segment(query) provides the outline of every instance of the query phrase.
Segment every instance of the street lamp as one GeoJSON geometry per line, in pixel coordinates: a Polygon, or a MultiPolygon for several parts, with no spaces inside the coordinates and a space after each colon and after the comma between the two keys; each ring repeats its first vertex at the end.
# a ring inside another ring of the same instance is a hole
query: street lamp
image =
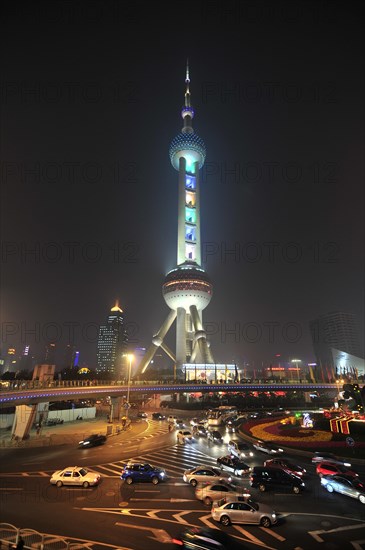
{"type": "Polygon", "coordinates": [[[300,377],[299,379],[299,363],[301,363],[301,360],[299,359],[292,359],[291,362],[296,364],[297,374],[297,378],[299,382],[300,377]]]}
{"type": "Polygon", "coordinates": [[[131,372],[132,362],[134,358],[134,355],[132,354],[127,354],[126,357],[127,357],[129,362],[128,375],[127,395],[127,404],[128,408],[126,410],[126,416],[128,419],[129,413],[129,402],[130,392],[131,372]]]}

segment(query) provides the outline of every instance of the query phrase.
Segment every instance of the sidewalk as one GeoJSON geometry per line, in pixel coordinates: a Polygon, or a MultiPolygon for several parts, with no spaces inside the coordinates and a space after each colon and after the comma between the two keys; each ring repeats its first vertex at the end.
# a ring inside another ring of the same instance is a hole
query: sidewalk
{"type": "Polygon", "coordinates": [[[146,422],[130,422],[125,429],[120,422],[115,421],[109,424],[105,415],[91,419],[87,419],[64,423],[56,426],[43,426],[38,436],[35,429],[30,430],[30,439],[17,441],[11,439],[11,430],[0,430],[0,447],[4,448],[25,447],[38,447],[69,444],[77,444],[79,441],[92,434],[102,434],[111,437],[117,436],[123,438],[138,434],[146,428],[146,422]]]}

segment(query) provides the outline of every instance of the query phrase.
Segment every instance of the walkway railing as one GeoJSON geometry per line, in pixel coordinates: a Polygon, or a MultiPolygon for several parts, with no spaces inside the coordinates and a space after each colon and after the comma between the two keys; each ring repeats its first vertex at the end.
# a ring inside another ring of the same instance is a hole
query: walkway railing
{"type": "Polygon", "coordinates": [[[23,539],[24,543],[23,550],[76,550],[80,549],[95,550],[127,550],[121,546],[116,546],[109,544],[103,544],[102,542],[92,541],[85,539],[71,538],[50,534],[42,533],[29,528],[20,528],[8,523],[0,523],[0,545],[2,549],[12,549],[17,547],[19,540],[23,539]]]}
{"type": "MultiPolygon", "coordinates": [[[[84,387],[109,386],[128,386],[127,380],[62,380],[50,381],[28,380],[22,380],[6,381],[2,380],[0,383],[0,391],[14,391],[19,390],[23,391],[33,389],[63,388],[84,387]]],[[[253,379],[249,381],[225,382],[217,380],[209,381],[208,385],[225,385],[231,387],[238,385],[243,385],[272,384],[276,385],[290,384],[301,384],[305,385],[316,384],[335,384],[335,381],[322,383],[321,381],[311,382],[301,379],[287,379],[283,378],[274,380],[270,379],[253,379]]],[[[171,386],[186,384],[187,385],[201,385],[203,388],[208,383],[195,380],[163,380],[145,380],[143,381],[131,380],[129,386],[154,386],[158,385],[171,386]]]]}

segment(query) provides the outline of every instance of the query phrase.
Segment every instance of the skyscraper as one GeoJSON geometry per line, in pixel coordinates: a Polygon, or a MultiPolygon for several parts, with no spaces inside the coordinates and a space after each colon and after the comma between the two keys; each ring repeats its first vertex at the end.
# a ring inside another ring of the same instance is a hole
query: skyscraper
{"type": "Polygon", "coordinates": [[[360,348],[356,323],[354,314],[335,311],[320,316],[309,323],[313,346],[318,363],[323,366],[334,366],[333,354],[332,350],[334,349],[356,356],[360,356],[360,348]]]}
{"type": "Polygon", "coordinates": [[[97,347],[97,373],[115,377],[118,378],[122,377],[122,356],[127,344],[127,337],[124,325],[124,317],[123,312],[117,300],[115,306],[111,308],[106,324],[100,326],[97,347]]]}
{"type": "Polygon", "coordinates": [[[56,353],[56,344],[51,342],[49,342],[46,346],[45,352],[44,363],[45,364],[51,365],[55,365],[56,353]]]}
{"type": "Polygon", "coordinates": [[[152,339],[152,343],[139,365],[141,374],[145,371],[159,347],[165,352],[178,368],[189,363],[214,364],[213,356],[208,344],[202,321],[202,312],[212,299],[213,287],[201,264],[201,234],[199,170],[203,167],[206,154],[204,142],[194,131],[192,124],[194,111],[191,105],[189,67],[187,64],[185,83],[185,101],[181,113],[183,124],[182,130],[171,142],[169,153],[172,165],[178,172],[178,213],[177,236],[177,266],[166,275],[162,290],[165,301],[171,310],[158,332],[152,339]],[[166,335],[176,318],[176,351],[171,350],[164,341],[166,335]]]}

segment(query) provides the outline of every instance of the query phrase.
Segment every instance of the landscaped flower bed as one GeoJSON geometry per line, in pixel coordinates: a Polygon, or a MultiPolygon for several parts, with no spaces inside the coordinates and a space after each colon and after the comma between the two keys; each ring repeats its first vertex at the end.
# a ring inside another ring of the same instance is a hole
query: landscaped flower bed
{"type": "MultiPolygon", "coordinates": [[[[248,435],[257,439],[269,441],[273,441],[284,446],[291,446],[311,449],[316,448],[346,448],[346,440],[338,441],[336,435],[329,431],[319,430],[290,425],[283,425],[280,418],[272,422],[262,418],[262,420],[247,422],[241,426],[241,430],[248,435]]],[[[365,442],[356,442],[356,448],[365,447],[365,442]]]]}

